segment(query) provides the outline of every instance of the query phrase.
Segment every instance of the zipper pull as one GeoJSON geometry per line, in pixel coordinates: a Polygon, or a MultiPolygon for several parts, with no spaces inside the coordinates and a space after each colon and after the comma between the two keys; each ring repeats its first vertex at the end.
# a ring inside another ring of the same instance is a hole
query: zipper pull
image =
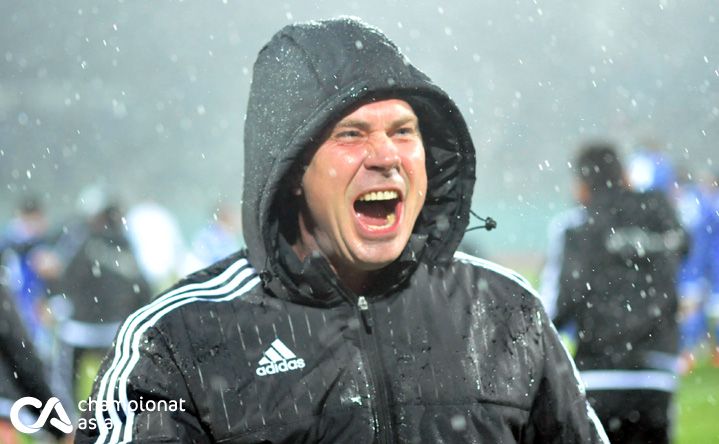
{"type": "Polygon", "coordinates": [[[368,333],[372,331],[373,325],[373,321],[371,313],[369,309],[369,304],[364,296],[359,296],[357,303],[363,322],[368,333]]]}

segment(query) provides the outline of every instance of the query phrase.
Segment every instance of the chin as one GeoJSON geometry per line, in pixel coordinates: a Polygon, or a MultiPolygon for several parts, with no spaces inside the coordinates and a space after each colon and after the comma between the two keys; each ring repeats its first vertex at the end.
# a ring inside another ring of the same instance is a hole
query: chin
{"type": "Polygon", "coordinates": [[[363,251],[355,256],[355,262],[363,271],[376,271],[386,267],[396,260],[401,254],[407,242],[401,243],[401,245],[394,245],[395,241],[388,245],[373,245],[367,248],[363,248],[363,251]]]}

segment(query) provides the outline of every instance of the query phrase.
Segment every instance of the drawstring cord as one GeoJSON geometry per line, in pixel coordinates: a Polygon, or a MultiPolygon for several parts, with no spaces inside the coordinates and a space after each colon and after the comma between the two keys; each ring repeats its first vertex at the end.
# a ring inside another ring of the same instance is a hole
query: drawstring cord
{"type": "Polygon", "coordinates": [[[488,216],[485,218],[481,217],[474,212],[470,208],[470,214],[479,220],[484,222],[484,225],[472,227],[465,230],[465,233],[476,230],[481,229],[486,229],[488,232],[496,228],[497,228],[497,222],[492,218],[488,216]]]}

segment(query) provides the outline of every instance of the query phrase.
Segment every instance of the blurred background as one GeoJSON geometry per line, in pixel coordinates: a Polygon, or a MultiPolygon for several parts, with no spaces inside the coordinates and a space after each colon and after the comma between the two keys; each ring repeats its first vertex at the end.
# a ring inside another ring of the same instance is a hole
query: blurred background
{"type": "Polygon", "coordinates": [[[206,221],[209,207],[219,200],[241,204],[243,123],[252,68],[258,50],[276,30],[289,22],[342,15],[356,15],[386,31],[411,60],[451,94],[468,120],[479,153],[474,210],[497,218],[501,228],[491,234],[473,233],[490,254],[543,251],[545,225],[553,213],[571,203],[567,162],[578,143],[592,135],[614,138],[628,152],[649,140],[663,147],[673,161],[697,169],[715,164],[719,126],[719,12],[715,1],[599,1],[576,4],[556,0],[530,1],[437,2],[368,0],[341,3],[330,1],[268,2],[219,0],[203,2],[2,2],[0,11],[0,215],[10,216],[19,197],[26,191],[38,192],[55,220],[74,211],[78,195],[89,184],[102,184],[128,203],[153,198],[175,213],[188,236],[206,221]]]}
{"type": "MultiPolygon", "coordinates": [[[[716,169],[719,159],[719,9],[713,0],[683,2],[671,0],[570,2],[554,0],[432,2],[386,0],[273,2],[240,0],[131,2],[133,1],[0,2],[0,225],[8,224],[28,202],[43,208],[46,226],[68,233],[77,215],[95,216],[111,202],[123,211],[106,215],[125,227],[133,223],[125,211],[135,208],[172,221],[162,229],[182,257],[173,274],[181,274],[211,259],[199,257],[210,248],[196,245],[203,231],[224,220],[229,232],[239,239],[243,154],[243,124],[254,59],[262,46],[283,24],[340,15],[355,15],[383,30],[404,53],[454,98],[468,122],[477,148],[477,179],[473,207],[481,216],[491,215],[500,225],[494,232],[472,231],[465,240],[468,249],[526,273],[536,285],[547,242],[547,226],[552,216],[572,205],[570,163],[579,143],[597,136],[615,141],[625,157],[646,148],[662,151],[676,170],[697,176],[716,169]]],[[[696,385],[696,403],[687,407],[700,414],[719,415],[719,378],[710,371],[689,382],[696,385]]],[[[708,442],[719,439],[718,427],[700,416],[700,436],[713,436],[708,442]]],[[[172,279],[163,275],[148,284],[160,287],[172,279]]]]}

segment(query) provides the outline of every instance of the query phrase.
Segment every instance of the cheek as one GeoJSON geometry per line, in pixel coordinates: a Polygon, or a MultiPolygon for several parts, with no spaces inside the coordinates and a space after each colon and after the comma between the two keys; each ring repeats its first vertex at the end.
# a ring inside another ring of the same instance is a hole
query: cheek
{"type": "Polygon", "coordinates": [[[323,208],[330,201],[344,198],[344,194],[352,177],[353,166],[356,162],[352,155],[336,153],[335,155],[329,156],[316,156],[311,163],[306,172],[304,178],[305,191],[310,202],[322,203],[323,208]]]}
{"type": "Polygon", "coordinates": [[[358,153],[354,153],[347,151],[339,152],[332,156],[328,156],[320,160],[317,164],[317,173],[326,184],[331,184],[336,187],[340,187],[345,188],[341,185],[347,185],[362,162],[362,156],[358,153]]]}
{"type": "Polygon", "coordinates": [[[415,186],[421,191],[425,191],[427,182],[426,173],[425,154],[424,149],[421,145],[409,151],[403,157],[404,168],[408,175],[413,181],[415,186]]]}
{"type": "Polygon", "coordinates": [[[347,150],[338,155],[334,164],[338,173],[340,179],[353,176],[363,162],[365,155],[364,150],[347,150]]]}

